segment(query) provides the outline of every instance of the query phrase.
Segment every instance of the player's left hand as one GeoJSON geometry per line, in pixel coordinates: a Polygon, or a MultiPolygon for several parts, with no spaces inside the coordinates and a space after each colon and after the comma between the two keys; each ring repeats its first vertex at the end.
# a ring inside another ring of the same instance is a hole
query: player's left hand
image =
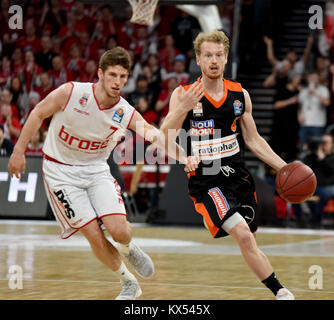
{"type": "Polygon", "coordinates": [[[199,162],[201,161],[199,156],[188,156],[187,158],[187,162],[184,169],[186,172],[190,172],[195,171],[198,167],[199,162]]]}

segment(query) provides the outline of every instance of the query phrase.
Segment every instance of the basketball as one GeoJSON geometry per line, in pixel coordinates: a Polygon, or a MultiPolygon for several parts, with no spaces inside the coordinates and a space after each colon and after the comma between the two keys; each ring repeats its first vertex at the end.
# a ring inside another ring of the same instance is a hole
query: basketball
{"type": "Polygon", "coordinates": [[[299,161],[295,161],[285,166],[278,172],[275,183],[278,194],[285,200],[291,203],[299,203],[303,202],[313,195],[315,191],[317,183],[315,175],[312,169],[303,163],[299,161]]]}

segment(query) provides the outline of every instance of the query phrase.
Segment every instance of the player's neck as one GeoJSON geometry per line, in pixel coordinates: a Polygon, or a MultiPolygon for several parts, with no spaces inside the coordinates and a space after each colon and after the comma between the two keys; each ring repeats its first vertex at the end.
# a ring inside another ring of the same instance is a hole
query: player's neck
{"type": "Polygon", "coordinates": [[[117,103],[119,100],[119,96],[117,97],[110,97],[103,88],[101,83],[100,82],[96,82],[98,83],[94,84],[94,91],[96,99],[101,109],[108,108],[113,105],[117,103]]]}
{"type": "Polygon", "coordinates": [[[220,77],[216,79],[213,79],[206,77],[204,74],[201,79],[202,84],[205,91],[212,94],[218,95],[224,92],[224,86],[223,75],[220,77]]]}

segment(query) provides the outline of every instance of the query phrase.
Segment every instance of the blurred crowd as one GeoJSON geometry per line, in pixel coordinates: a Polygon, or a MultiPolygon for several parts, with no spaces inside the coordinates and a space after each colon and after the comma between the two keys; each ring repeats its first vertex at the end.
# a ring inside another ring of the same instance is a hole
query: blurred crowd
{"type": "Polygon", "coordinates": [[[276,58],[274,50],[274,40],[267,36],[263,38],[266,48],[267,59],[272,66],[272,72],[265,80],[263,84],[264,88],[274,88],[276,93],[274,99],[274,110],[273,123],[270,142],[273,149],[288,162],[300,160],[312,168],[317,178],[317,188],[313,198],[304,205],[293,205],[293,212],[299,226],[321,226],[324,210],[334,213],[332,206],[334,199],[334,112],[333,104],[334,92],[334,46],[323,39],[324,31],[309,34],[303,54],[299,57],[294,49],[290,49],[281,61],[276,58]],[[309,214],[309,219],[304,218],[307,210],[309,214]]]}
{"type": "MultiPolygon", "coordinates": [[[[161,6],[155,12],[153,26],[136,25],[129,22],[133,11],[129,6],[116,7],[112,5],[86,4],[71,0],[28,0],[19,2],[23,9],[24,18],[22,30],[11,30],[8,25],[9,14],[8,9],[10,5],[9,0],[2,0],[0,15],[0,104],[1,108],[0,123],[1,140],[6,139],[5,147],[0,146],[2,155],[9,155],[30,112],[38,102],[47,96],[52,90],[69,81],[97,82],[97,69],[99,58],[107,50],[120,45],[128,50],[133,60],[132,71],[128,82],[122,94],[142,115],[150,123],[158,126],[168,112],[170,95],[175,88],[197,78],[200,71],[194,59],[192,48],[192,39],[200,30],[198,20],[173,6],[161,6]]],[[[28,154],[42,154],[41,147],[51,119],[47,119],[29,145],[28,154]]],[[[227,11],[229,1],[225,1],[224,9],[220,8],[224,23],[229,29],[232,10],[227,11]]]]}

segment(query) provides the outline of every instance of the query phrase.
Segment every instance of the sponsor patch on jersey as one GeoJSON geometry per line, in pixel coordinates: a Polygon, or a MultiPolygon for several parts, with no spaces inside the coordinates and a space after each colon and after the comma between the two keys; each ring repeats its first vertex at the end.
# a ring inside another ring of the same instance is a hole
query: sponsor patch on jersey
{"type": "Polygon", "coordinates": [[[237,116],[241,115],[243,111],[243,103],[238,100],[235,100],[233,103],[234,110],[234,114],[237,116]]]}
{"type": "Polygon", "coordinates": [[[209,189],[208,193],[212,199],[216,207],[217,211],[217,212],[221,220],[222,220],[228,211],[229,211],[230,207],[225,197],[220,189],[221,188],[216,187],[216,188],[209,189]]]}
{"type": "Polygon", "coordinates": [[[228,157],[232,156],[240,152],[239,144],[235,134],[221,138],[213,139],[207,139],[199,141],[192,141],[191,144],[194,154],[200,156],[202,160],[211,160],[228,157]]]}
{"type": "Polygon", "coordinates": [[[112,118],[112,120],[118,123],[122,123],[121,122],[124,116],[124,112],[122,108],[118,108],[120,109],[116,110],[112,118]]]}
{"type": "Polygon", "coordinates": [[[89,96],[89,94],[85,93],[83,95],[79,100],[79,102],[82,107],[86,106],[89,96]]]}
{"type": "Polygon", "coordinates": [[[214,120],[210,119],[212,120],[198,121],[190,120],[190,133],[191,135],[200,136],[214,134],[214,129],[215,125],[214,124],[214,120]]]}
{"type": "Polygon", "coordinates": [[[194,117],[198,117],[203,116],[203,108],[202,103],[199,102],[193,109],[193,115],[194,117]]]}

